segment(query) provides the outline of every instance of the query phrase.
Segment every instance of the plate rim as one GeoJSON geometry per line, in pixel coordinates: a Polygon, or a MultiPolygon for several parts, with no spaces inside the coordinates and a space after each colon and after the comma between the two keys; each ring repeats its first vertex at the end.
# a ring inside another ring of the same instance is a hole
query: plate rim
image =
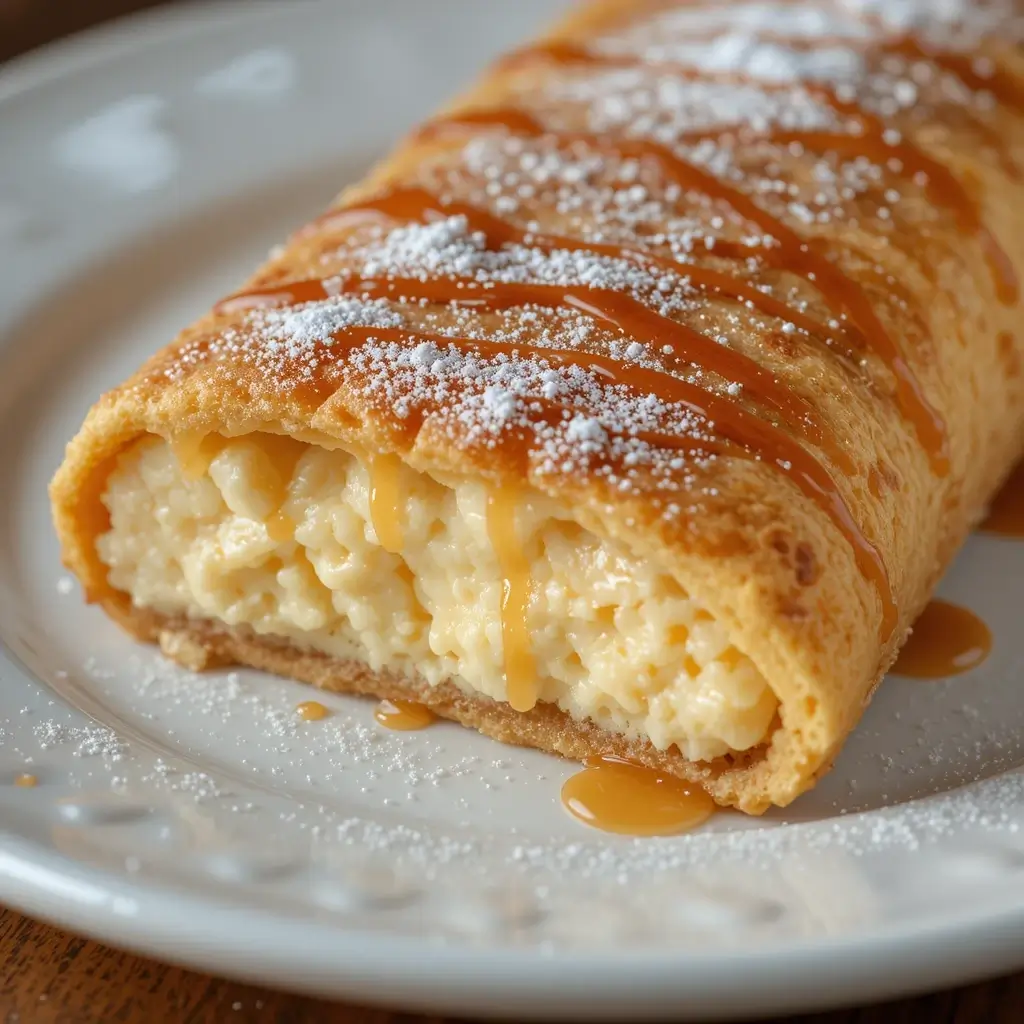
{"type": "Polygon", "coordinates": [[[529,1019],[621,1020],[626,995],[633,1020],[727,1020],[751,1011],[750,997],[728,983],[742,979],[747,987],[770,995],[762,1012],[777,1014],[848,1007],[869,988],[871,1002],[931,991],[936,971],[950,988],[1014,969],[1024,956],[1024,906],[964,913],[939,925],[889,926],[858,937],[820,936],[787,943],[777,951],[685,953],[685,972],[679,950],[661,954],[644,951],[552,951],[439,944],[402,936],[382,936],[313,919],[273,915],[277,939],[269,950],[265,941],[236,942],[240,936],[259,936],[267,930],[244,925],[269,916],[267,911],[197,895],[156,881],[142,882],[74,861],[0,827],[0,880],[23,886],[14,896],[3,886],[7,906],[121,949],[253,983],[267,983],[267,968],[274,969],[273,987],[413,1012],[470,1014],[489,1019],[507,1018],[510,1011],[529,1019]],[[829,979],[829,992],[792,984],[794,964],[803,976],[829,979]],[[202,933],[189,933],[185,921],[202,916],[202,933]],[[83,897],[68,899],[77,886],[83,897]]]}
{"type": "MultiPolygon", "coordinates": [[[[140,47],[164,44],[177,35],[185,37],[194,35],[211,22],[235,20],[241,11],[245,12],[243,19],[263,15],[270,16],[281,9],[275,0],[246,0],[244,8],[238,0],[184,0],[173,5],[162,5],[129,12],[33,48],[0,64],[0,104],[15,98],[24,92],[76,74],[108,60],[114,60],[130,49],[136,53],[140,47]]],[[[326,0],[289,0],[290,5],[312,8],[325,5],[326,0]]]]}

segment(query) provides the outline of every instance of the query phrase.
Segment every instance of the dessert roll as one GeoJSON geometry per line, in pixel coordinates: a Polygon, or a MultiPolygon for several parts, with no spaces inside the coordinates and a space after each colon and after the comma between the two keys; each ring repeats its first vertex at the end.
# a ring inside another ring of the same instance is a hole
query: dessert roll
{"type": "Polygon", "coordinates": [[[93,601],[133,634],[189,666],[244,663],[332,690],[414,700],[492,737],[570,756],[616,755],[702,783],[718,802],[753,813],[790,802],[829,767],[949,561],[1021,450],[1024,427],[1018,274],[1024,258],[1021,18],[1008,3],[873,2],[646,3],[608,0],[584,6],[544,38],[504,59],[227,297],[91,410],[52,483],[53,511],[66,562],[93,601]]]}

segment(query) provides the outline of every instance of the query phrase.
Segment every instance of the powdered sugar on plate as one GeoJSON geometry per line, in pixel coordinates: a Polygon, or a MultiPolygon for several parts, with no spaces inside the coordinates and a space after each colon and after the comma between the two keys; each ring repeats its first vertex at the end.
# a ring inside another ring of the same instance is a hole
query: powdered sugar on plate
{"type": "MultiPolygon", "coordinates": [[[[1016,843],[1024,816],[1024,776],[1012,771],[951,792],[857,814],[840,804],[820,821],[787,821],[785,811],[760,822],[726,814],[713,820],[711,828],[671,840],[632,840],[593,835],[569,823],[550,805],[560,782],[574,767],[547,755],[502,748],[448,724],[411,734],[390,733],[373,723],[370,702],[322,694],[332,715],[315,724],[301,720],[294,708],[310,691],[247,671],[195,674],[144,650],[108,664],[92,659],[85,672],[92,688],[116,711],[114,728],[30,717],[35,762],[45,762],[60,750],[71,754],[69,765],[104,762],[110,786],[139,798],[182,797],[227,817],[215,830],[231,834],[275,819],[294,836],[387,859],[391,864],[436,872],[448,865],[480,875],[498,869],[547,876],[633,884],[682,871],[716,871],[743,865],[771,872],[796,858],[900,856],[966,835],[1016,843]]],[[[985,706],[963,721],[957,746],[1010,742],[1005,751],[1008,768],[1021,758],[1009,724],[1005,742],[984,726],[985,706]]],[[[885,747],[869,720],[855,739],[885,747]]],[[[984,777],[999,767],[983,750],[977,768],[984,777]]],[[[959,703],[954,685],[949,692],[937,691],[940,704],[959,703]]],[[[843,802],[855,808],[859,793],[850,788],[843,802]]],[[[942,758],[952,766],[962,759],[952,748],[942,758]]],[[[877,774],[877,769],[854,769],[854,774],[877,774]]],[[[908,722],[910,740],[918,734],[908,722]]]]}

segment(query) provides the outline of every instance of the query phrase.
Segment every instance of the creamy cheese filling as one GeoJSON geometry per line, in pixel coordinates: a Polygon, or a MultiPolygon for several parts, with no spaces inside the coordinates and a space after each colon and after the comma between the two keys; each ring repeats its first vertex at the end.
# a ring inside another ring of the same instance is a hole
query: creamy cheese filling
{"type": "MultiPolygon", "coordinates": [[[[191,457],[158,438],[145,438],[123,453],[103,495],[111,516],[111,530],[97,541],[99,556],[109,568],[109,581],[141,607],[252,628],[327,654],[367,662],[371,668],[414,672],[432,686],[449,679],[467,692],[507,700],[501,594],[508,571],[494,545],[493,498],[478,480],[438,481],[393,459],[383,475],[350,454],[258,433],[218,443],[204,458],[191,457]]],[[[700,760],[747,749],[766,738],[778,701],[751,660],[731,645],[727,631],[694,603],[674,579],[624,549],[581,528],[561,504],[532,492],[515,506],[516,543],[530,578],[521,609],[539,699],[614,732],[647,739],[660,750],[675,745],[689,759],[700,760]]]]}

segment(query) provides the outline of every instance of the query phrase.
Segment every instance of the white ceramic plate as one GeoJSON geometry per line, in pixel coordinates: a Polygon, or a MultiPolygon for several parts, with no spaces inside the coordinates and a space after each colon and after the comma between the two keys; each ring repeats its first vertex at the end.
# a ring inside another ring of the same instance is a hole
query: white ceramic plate
{"type": "Polygon", "coordinates": [[[953,983],[1024,964],[1024,712],[1020,608],[1024,602],[1024,544],[974,538],[943,585],[943,593],[979,612],[995,633],[995,654],[975,673],[935,684],[892,679],[882,689],[831,777],[794,807],[756,822],[724,814],[698,835],[636,842],[585,830],[559,808],[559,785],[574,767],[540,754],[505,748],[447,724],[409,735],[378,730],[366,701],[334,698],[329,721],[299,724],[292,710],[308,690],[250,672],[191,677],[128,641],[62,576],[44,487],[89,403],[248,273],[268,247],[320,206],[493,53],[527,34],[561,5],[553,0],[496,4],[465,0],[288,3],[184,7],[101,31],[21,61],[0,74],[0,688],[0,899],[34,914],[137,950],[261,982],[394,1006],[479,1015],[609,1018],[722,1017],[851,1002],[953,983]],[[40,778],[34,790],[12,785],[20,771],[40,778]]]}

